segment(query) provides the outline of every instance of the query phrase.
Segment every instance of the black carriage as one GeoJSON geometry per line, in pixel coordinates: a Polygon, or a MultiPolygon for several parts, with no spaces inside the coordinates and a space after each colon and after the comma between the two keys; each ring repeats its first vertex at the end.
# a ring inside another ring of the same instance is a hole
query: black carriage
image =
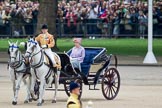
{"type": "Polygon", "coordinates": [[[61,59],[61,64],[62,66],[60,78],[60,84],[64,84],[64,88],[66,93],[69,97],[70,93],[69,88],[69,85],[71,81],[75,81],[80,84],[80,97],[82,93],[82,88],[83,84],[86,85],[88,85],[90,90],[99,90],[95,88],[97,84],[101,84],[102,93],[107,100],[111,100],[115,98],[117,95],[119,91],[120,87],[120,77],[119,73],[117,69],[117,57],[110,54],[109,56],[106,54],[107,52],[105,48],[90,47],[86,47],[85,50],[85,57],[83,63],[81,63],[81,69],[82,71],[80,73],[79,69],[73,68],[70,62],[69,53],[70,55],[71,51],[70,49],[67,53],[59,53],[59,55],[61,59]],[[114,62],[112,66],[112,58],[114,57],[115,62],[114,62]]]}

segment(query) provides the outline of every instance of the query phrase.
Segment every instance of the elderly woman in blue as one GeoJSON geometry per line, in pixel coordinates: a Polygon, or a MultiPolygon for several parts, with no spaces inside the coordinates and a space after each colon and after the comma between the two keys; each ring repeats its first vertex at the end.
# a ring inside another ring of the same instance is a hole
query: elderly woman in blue
{"type": "Polygon", "coordinates": [[[81,68],[80,63],[82,63],[84,59],[85,55],[85,51],[84,47],[81,46],[81,43],[82,39],[80,38],[74,38],[73,41],[75,46],[72,48],[72,51],[70,55],[70,59],[72,64],[74,68],[78,68],[81,72],[81,68]]]}

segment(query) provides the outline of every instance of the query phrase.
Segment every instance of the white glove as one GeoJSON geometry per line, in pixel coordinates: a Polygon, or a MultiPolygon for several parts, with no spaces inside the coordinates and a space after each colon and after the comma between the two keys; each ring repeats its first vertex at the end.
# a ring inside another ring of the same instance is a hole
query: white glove
{"type": "Polygon", "coordinates": [[[20,42],[19,46],[20,45],[21,46],[25,46],[25,42],[20,42]]]}
{"type": "Polygon", "coordinates": [[[71,60],[74,58],[70,57],[69,56],[70,60],[71,60]]]}
{"type": "Polygon", "coordinates": [[[42,48],[47,48],[47,45],[41,45],[42,48]]]}

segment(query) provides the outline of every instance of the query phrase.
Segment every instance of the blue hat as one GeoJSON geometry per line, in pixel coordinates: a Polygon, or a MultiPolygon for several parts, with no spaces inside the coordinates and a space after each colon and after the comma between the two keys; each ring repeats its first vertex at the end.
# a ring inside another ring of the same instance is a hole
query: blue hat
{"type": "Polygon", "coordinates": [[[48,29],[48,26],[45,24],[43,24],[41,29],[48,29]]]}
{"type": "Polygon", "coordinates": [[[70,85],[70,92],[74,89],[81,87],[75,82],[71,82],[70,85]]]}

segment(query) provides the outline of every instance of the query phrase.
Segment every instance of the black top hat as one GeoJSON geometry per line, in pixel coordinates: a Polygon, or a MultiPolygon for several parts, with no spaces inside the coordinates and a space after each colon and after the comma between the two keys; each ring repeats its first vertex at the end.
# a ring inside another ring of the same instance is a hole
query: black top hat
{"type": "Polygon", "coordinates": [[[48,29],[48,26],[45,24],[43,24],[41,29],[48,29]]]}

